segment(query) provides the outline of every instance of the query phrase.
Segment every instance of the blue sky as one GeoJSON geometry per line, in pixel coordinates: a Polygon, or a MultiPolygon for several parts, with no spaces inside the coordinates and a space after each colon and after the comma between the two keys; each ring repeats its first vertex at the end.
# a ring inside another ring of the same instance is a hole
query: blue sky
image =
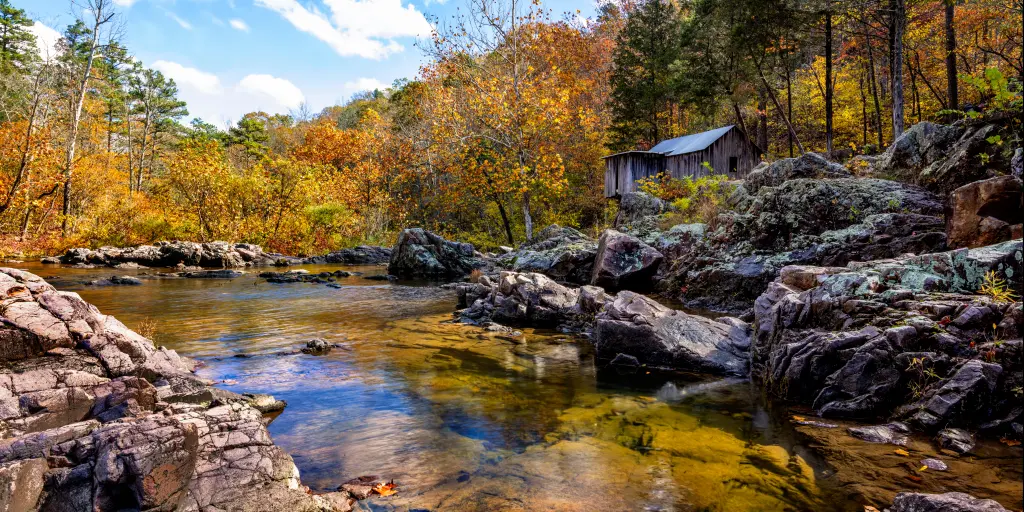
{"type": "MultiPolygon", "coordinates": [[[[314,112],[332,104],[343,103],[357,91],[390,85],[395,79],[414,76],[426,58],[415,44],[419,37],[428,36],[434,18],[449,19],[460,9],[467,8],[463,0],[113,0],[120,17],[122,40],[131,53],[147,66],[158,69],[178,82],[181,98],[188,102],[191,117],[200,117],[221,127],[250,111],[287,112],[304,101],[314,112]]],[[[34,29],[41,41],[51,40],[73,20],[70,0],[11,0],[14,5],[25,10],[38,22],[34,29]]],[[[556,14],[580,10],[585,17],[594,14],[594,0],[548,0],[544,5],[556,14]]]]}

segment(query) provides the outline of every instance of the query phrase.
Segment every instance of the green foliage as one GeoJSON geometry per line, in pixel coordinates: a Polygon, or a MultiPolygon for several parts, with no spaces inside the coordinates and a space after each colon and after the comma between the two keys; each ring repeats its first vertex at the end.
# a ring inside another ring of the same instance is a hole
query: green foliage
{"type": "Polygon", "coordinates": [[[29,18],[24,10],[16,8],[10,4],[9,0],[0,0],[0,72],[8,72],[12,69],[25,70],[36,58],[35,46],[36,38],[28,29],[33,25],[33,21],[29,18]]]}
{"type": "MultiPolygon", "coordinates": [[[[733,188],[727,184],[728,177],[718,174],[712,174],[694,179],[687,177],[678,180],[665,173],[660,173],[654,177],[638,180],[639,190],[671,203],[674,211],[665,214],[662,224],[667,227],[676,224],[698,222],[711,223],[721,210],[732,192],[733,188]]],[[[708,170],[711,166],[707,165],[708,170]]]]}
{"type": "Polygon", "coordinates": [[[1021,107],[1021,94],[1018,83],[1016,88],[1011,88],[1010,82],[998,68],[990,67],[985,69],[983,78],[961,73],[960,78],[977,89],[988,102],[988,110],[1001,110],[1014,108],[1019,111],[1021,107]]]}

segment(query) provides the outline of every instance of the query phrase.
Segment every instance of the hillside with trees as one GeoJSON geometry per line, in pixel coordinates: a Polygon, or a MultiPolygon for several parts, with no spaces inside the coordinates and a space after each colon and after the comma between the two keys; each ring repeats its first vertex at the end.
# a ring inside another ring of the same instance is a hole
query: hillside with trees
{"type": "MultiPolygon", "coordinates": [[[[770,159],[816,150],[839,160],[883,150],[909,126],[923,120],[950,121],[996,111],[1020,112],[1021,68],[1021,5],[1010,0],[929,1],[881,0],[624,0],[602,3],[594,20],[559,15],[536,3],[471,0],[465,16],[439,22],[432,37],[421,44],[424,55],[420,73],[383,90],[366,91],[316,114],[250,112],[226,129],[190,117],[173,81],[149,68],[120,43],[116,3],[94,0],[64,32],[56,52],[38,52],[26,12],[0,1],[0,254],[56,253],[70,246],[133,245],[167,239],[250,242],[287,254],[314,254],[360,243],[391,244],[400,228],[418,225],[487,248],[522,243],[548,224],[572,225],[595,235],[614,215],[602,196],[603,156],[619,150],[646,149],[661,139],[736,123],[770,159]]],[[[1021,142],[1001,140],[1008,153],[1021,142]]]]}

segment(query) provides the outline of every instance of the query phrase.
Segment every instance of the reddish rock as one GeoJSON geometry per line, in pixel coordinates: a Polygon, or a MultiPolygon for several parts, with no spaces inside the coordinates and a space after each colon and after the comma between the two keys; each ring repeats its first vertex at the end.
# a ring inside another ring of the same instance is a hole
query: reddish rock
{"type": "Polygon", "coordinates": [[[613,230],[606,230],[600,238],[596,255],[590,284],[610,290],[632,289],[638,291],[643,291],[652,287],[654,277],[663,259],[663,255],[655,249],[635,237],[613,230]]]}
{"type": "Polygon", "coordinates": [[[951,193],[947,214],[946,232],[950,248],[969,247],[973,248],[997,243],[1020,236],[1021,224],[1024,220],[1024,203],[1022,203],[1022,186],[1021,179],[1011,176],[1000,176],[995,178],[974,182],[956,189],[951,193]]]}

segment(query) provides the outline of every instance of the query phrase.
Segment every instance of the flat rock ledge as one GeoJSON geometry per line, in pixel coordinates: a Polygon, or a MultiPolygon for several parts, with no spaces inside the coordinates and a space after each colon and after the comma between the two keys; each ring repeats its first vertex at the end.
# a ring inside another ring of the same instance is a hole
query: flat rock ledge
{"type": "Polygon", "coordinates": [[[272,442],[260,410],[271,397],[260,395],[241,395],[218,389],[194,374],[192,361],[153,343],[70,292],[59,291],[32,273],[0,267],[0,510],[79,511],[83,510],[238,511],[348,511],[355,500],[345,491],[314,496],[299,480],[299,472],[290,456],[272,442]]]}

